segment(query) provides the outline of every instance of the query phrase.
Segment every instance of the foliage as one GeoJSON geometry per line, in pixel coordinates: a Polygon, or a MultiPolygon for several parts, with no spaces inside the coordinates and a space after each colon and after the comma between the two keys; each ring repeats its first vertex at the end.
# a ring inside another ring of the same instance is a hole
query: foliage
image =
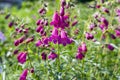
{"type": "MultiPolygon", "coordinates": [[[[55,44],[51,42],[49,43],[48,47],[36,47],[36,45],[35,45],[38,40],[43,39],[41,35],[35,31],[38,26],[36,25],[36,21],[40,19],[44,19],[48,20],[49,23],[52,21],[52,17],[55,11],[59,11],[60,6],[60,2],[61,1],[57,0],[53,3],[52,1],[41,2],[43,1],[31,2],[24,2],[21,9],[19,10],[14,7],[11,9],[6,9],[0,12],[0,31],[2,31],[6,37],[6,41],[0,43],[0,67],[2,67],[2,73],[0,70],[1,76],[0,74],[0,78],[6,77],[6,80],[18,80],[20,76],[25,69],[28,69],[28,73],[27,78],[29,80],[82,80],[116,80],[120,78],[120,67],[119,69],[120,63],[120,54],[119,56],[120,50],[120,43],[119,45],[120,39],[118,35],[117,36],[115,30],[119,27],[118,16],[116,16],[116,9],[119,9],[119,3],[115,1],[107,1],[103,3],[102,4],[99,0],[94,6],[94,2],[89,2],[89,8],[88,9],[88,5],[80,3],[76,5],[71,2],[66,2],[70,4],[70,8],[65,10],[70,14],[70,28],[65,28],[68,34],[74,41],[73,43],[65,46],[57,44],[55,44]],[[27,39],[33,37],[34,35],[34,41],[28,44],[26,44],[24,40],[24,42],[18,46],[14,45],[15,40],[19,39],[20,37],[24,35],[24,33],[17,34],[15,30],[17,28],[21,28],[22,25],[29,29],[27,36],[26,35],[27,39]],[[77,50],[78,48],[84,42],[85,42],[87,46],[87,51],[84,55],[85,57],[81,60],[76,59],[77,50]],[[24,51],[27,52],[27,59],[25,63],[21,65],[17,59],[18,54],[14,54],[14,51],[18,49],[20,53],[24,51]],[[47,60],[43,60],[43,59],[41,55],[44,51],[48,56],[51,51],[55,52],[58,56],[59,57],[53,60],[47,58],[47,60]],[[100,24],[106,23],[102,22],[99,22],[100,19],[101,21],[101,17],[103,17],[109,22],[109,26],[106,26],[109,28],[99,28],[100,24]],[[46,9],[47,10],[46,14],[42,15],[38,13],[38,10],[46,6],[47,6],[46,9]],[[94,38],[95,39],[89,40],[86,36],[86,32],[93,34],[94,38]],[[75,20],[79,21],[78,22],[75,26],[72,26],[72,22],[75,20]],[[15,23],[12,27],[8,27],[10,21],[15,23]],[[90,25],[92,24],[96,25],[91,31],[90,25]],[[108,44],[111,44],[114,49],[108,48],[108,44]],[[111,34],[115,35],[116,39],[111,38],[111,34]],[[108,9],[110,11],[108,12],[104,10],[103,10],[103,7],[108,9]],[[10,17],[7,19],[4,18],[10,13],[10,17]],[[94,15],[97,13],[98,18],[94,18],[93,13],[94,15]],[[31,73],[31,69],[35,69],[33,73],[31,73]]],[[[49,24],[47,26],[43,26],[48,36],[52,35],[51,34],[51,30],[53,30],[53,26],[49,24]]]]}

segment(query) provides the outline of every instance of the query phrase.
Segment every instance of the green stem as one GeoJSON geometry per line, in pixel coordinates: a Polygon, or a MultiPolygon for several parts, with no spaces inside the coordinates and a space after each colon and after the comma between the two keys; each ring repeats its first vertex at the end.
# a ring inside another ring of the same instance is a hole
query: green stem
{"type": "Polygon", "coordinates": [[[57,61],[58,65],[57,63],[58,67],[58,71],[60,71],[60,55],[59,48],[60,48],[58,43],[57,47],[58,59],[58,63],[57,61]]]}

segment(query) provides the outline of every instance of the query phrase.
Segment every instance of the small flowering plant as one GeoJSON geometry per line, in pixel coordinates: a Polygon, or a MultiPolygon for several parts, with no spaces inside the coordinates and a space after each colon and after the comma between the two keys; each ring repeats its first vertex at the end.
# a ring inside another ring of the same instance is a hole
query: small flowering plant
{"type": "Polygon", "coordinates": [[[93,6],[93,0],[89,5],[88,12],[83,9],[84,12],[82,12],[82,7],[75,5],[74,1],[68,0],[61,0],[53,2],[46,2],[42,0],[35,4],[37,5],[32,6],[30,12],[30,16],[32,13],[32,17],[28,18],[27,17],[23,15],[22,19],[13,15],[15,13],[8,14],[3,18],[8,22],[7,26],[7,30],[10,34],[8,38],[4,37],[5,32],[0,34],[0,40],[4,42],[6,50],[0,53],[7,53],[3,56],[7,57],[7,60],[5,60],[0,64],[3,64],[3,69],[7,69],[2,73],[4,73],[2,79],[6,73],[6,80],[80,80],[78,79],[87,80],[87,79],[94,80],[99,80],[104,79],[108,80],[110,79],[117,80],[120,75],[119,62],[119,55],[120,49],[119,51],[120,45],[119,46],[120,38],[120,29],[119,24],[120,20],[120,10],[119,1],[107,1],[103,0],[95,1],[95,3],[93,6]],[[6,48],[6,46],[9,47],[10,48],[6,48]],[[88,17],[85,19],[83,18],[88,17]],[[9,45],[5,44],[8,43],[9,45]]]}

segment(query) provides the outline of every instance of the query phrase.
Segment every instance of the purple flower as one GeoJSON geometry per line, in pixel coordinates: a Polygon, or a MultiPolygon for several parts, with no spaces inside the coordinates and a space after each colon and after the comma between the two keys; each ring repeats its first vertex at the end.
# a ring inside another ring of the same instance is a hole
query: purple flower
{"type": "Polygon", "coordinates": [[[21,43],[25,40],[25,36],[23,36],[19,39],[19,43],[21,43]]]}
{"type": "Polygon", "coordinates": [[[73,42],[72,39],[71,39],[67,37],[67,33],[63,30],[61,30],[61,36],[60,43],[64,45],[62,46],[66,46],[67,44],[71,44],[73,42]]]}
{"type": "Polygon", "coordinates": [[[43,52],[41,55],[42,56],[42,60],[46,60],[47,58],[47,54],[43,52]]]}
{"type": "Polygon", "coordinates": [[[87,51],[87,47],[85,43],[83,42],[78,48],[78,53],[86,53],[87,51]]]}
{"type": "Polygon", "coordinates": [[[68,16],[60,16],[60,26],[59,24],[60,28],[64,29],[64,28],[69,26],[69,21],[66,20],[68,20],[68,16]]]}
{"type": "Polygon", "coordinates": [[[108,19],[106,19],[103,17],[102,16],[100,20],[104,26],[105,29],[107,29],[109,24],[107,20],[108,19]]]}
{"type": "Polygon", "coordinates": [[[116,9],[116,15],[119,16],[120,16],[120,9],[116,9]]]}
{"type": "Polygon", "coordinates": [[[90,33],[86,32],[85,37],[86,35],[86,39],[90,40],[94,38],[94,36],[90,33]]]}
{"type": "Polygon", "coordinates": [[[20,29],[16,32],[21,33],[24,31],[21,29],[20,29]]]}
{"type": "Polygon", "coordinates": [[[45,20],[44,23],[45,26],[48,26],[48,20],[45,20]]]}
{"type": "Polygon", "coordinates": [[[58,30],[55,28],[54,28],[50,37],[49,36],[49,41],[53,42],[54,44],[59,43],[60,38],[58,34],[58,30]]]}
{"type": "Polygon", "coordinates": [[[106,28],[104,24],[100,24],[99,26],[102,31],[104,31],[106,28]]]}
{"type": "Polygon", "coordinates": [[[110,36],[112,39],[116,39],[116,36],[114,34],[110,34],[110,36]]]}
{"type": "Polygon", "coordinates": [[[30,71],[32,73],[34,73],[34,68],[31,68],[30,71]]]}
{"type": "Polygon", "coordinates": [[[0,30],[0,39],[3,43],[6,39],[6,38],[2,32],[0,30]]]}
{"type": "Polygon", "coordinates": [[[50,39],[46,37],[42,39],[42,41],[44,45],[48,45],[49,40],[50,39]]]}
{"type": "Polygon", "coordinates": [[[109,45],[108,43],[107,48],[112,51],[114,50],[114,47],[110,44],[109,45]]]}
{"type": "Polygon", "coordinates": [[[12,53],[16,54],[20,51],[18,50],[14,50],[14,52],[12,53]]]}
{"type": "Polygon", "coordinates": [[[8,26],[11,28],[12,27],[14,23],[12,22],[10,22],[8,26]]]}
{"type": "Polygon", "coordinates": [[[27,54],[26,52],[20,52],[17,57],[19,63],[24,64],[26,62],[26,58],[27,54]]]}
{"type": "Polygon", "coordinates": [[[46,36],[46,32],[45,32],[43,27],[40,31],[40,35],[42,36],[46,36]]]}
{"type": "Polygon", "coordinates": [[[82,53],[86,53],[87,52],[87,48],[85,43],[83,42],[81,45],[82,53]]]}
{"type": "Polygon", "coordinates": [[[26,69],[25,69],[20,76],[19,80],[26,80],[27,74],[28,74],[28,70],[26,69]]]}
{"type": "Polygon", "coordinates": [[[38,40],[36,43],[36,47],[38,47],[42,45],[43,44],[41,40],[38,40]]]}
{"type": "Polygon", "coordinates": [[[96,7],[98,10],[101,6],[100,5],[96,5],[96,7]]]}
{"type": "Polygon", "coordinates": [[[34,36],[31,37],[26,39],[26,43],[30,43],[30,42],[34,41],[34,36]]]}
{"type": "Polygon", "coordinates": [[[104,11],[102,12],[109,13],[109,10],[106,8],[101,9],[104,11]]]}
{"type": "Polygon", "coordinates": [[[90,23],[89,29],[92,30],[94,29],[96,25],[93,23],[91,25],[90,23]]]}
{"type": "Polygon", "coordinates": [[[41,8],[39,11],[40,14],[42,15],[46,13],[46,9],[45,8],[41,8]]]}
{"type": "Polygon", "coordinates": [[[40,25],[41,20],[37,20],[36,24],[39,25],[40,25]]]}
{"type": "Polygon", "coordinates": [[[61,0],[61,7],[64,7],[66,4],[66,0],[61,0]]]}
{"type": "Polygon", "coordinates": [[[120,38],[120,30],[118,29],[115,30],[116,36],[120,38]]]}
{"type": "Polygon", "coordinates": [[[74,26],[79,22],[77,20],[73,22],[72,25],[73,26],[74,26]]]}
{"type": "Polygon", "coordinates": [[[49,56],[48,54],[48,59],[54,60],[54,59],[58,57],[58,55],[56,53],[52,52],[50,52],[49,56]]]}
{"type": "Polygon", "coordinates": [[[20,42],[19,40],[15,40],[14,43],[15,46],[17,46],[21,43],[20,42]]]}
{"type": "Polygon", "coordinates": [[[77,53],[76,58],[76,59],[81,60],[84,58],[84,54],[80,53],[77,53]]]}
{"type": "Polygon", "coordinates": [[[27,34],[30,28],[27,28],[23,30],[24,34],[27,34]]]}
{"type": "Polygon", "coordinates": [[[5,17],[5,19],[8,19],[10,16],[10,14],[7,14],[5,17]]]}
{"type": "Polygon", "coordinates": [[[55,26],[53,27],[59,28],[60,26],[60,17],[57,11],[54,13],[51,23],[49,24],[55,26]]]}
{"type": "Polygon", "coordinates": [[[65,7],[61,7],[60,11],[60,15],[63,16],[64,16],[65,13],[64,8],[65,7]]]}
{"type": "Polygon", "coordinates": [[[39,26],[36,28],[36,32],[38,32],[38,33],[42,31],[43,30],[43,26],[39,25],[41,26],[39,26]]]}

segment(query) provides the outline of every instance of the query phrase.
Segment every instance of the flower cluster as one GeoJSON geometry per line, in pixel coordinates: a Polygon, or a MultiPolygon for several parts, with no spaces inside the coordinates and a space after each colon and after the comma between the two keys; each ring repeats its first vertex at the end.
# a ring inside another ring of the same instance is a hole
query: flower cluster
{"type": "MultiPolygon", "coordinates": [[[[60,12],[56,11],[55,11],[51,22],[50,23],[51,26],[54,26],[54,28],[53,28],[51,36],[49,37],[49,41],[54,43],[57,44],[55,43],[62,44],[64,46],[68,45],[66,44],[71,44],[73,42],[72,38],[69,38],[66,31],[65,32],[65,28],[69,27],[70,26],[69,15],[66,15],[65,12],[66,1],[65,0],[61,0],[61,5],[60,12]]],[[[76,23],[77,25],[77,21],[73,23],[72,25],[73,27],[76,23]]]]}
{"type": "Polygon", "coordinates": [[[82,60],[84,58],[85,54],[87,51],[87,47],[85,43],[84,42],[78,47],[77,56],[76,54],[76,59],[82,60]]]}

